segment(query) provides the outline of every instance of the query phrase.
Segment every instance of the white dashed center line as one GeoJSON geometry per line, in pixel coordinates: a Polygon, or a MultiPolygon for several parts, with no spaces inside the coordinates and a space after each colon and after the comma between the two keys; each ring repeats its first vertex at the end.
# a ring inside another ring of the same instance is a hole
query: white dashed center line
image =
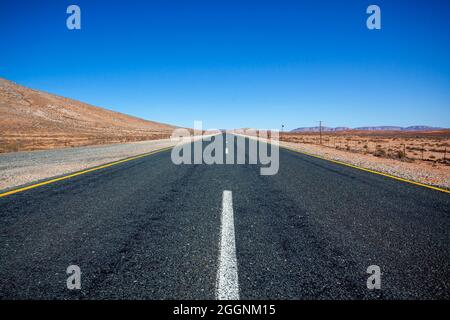
{"type": "Polygon", "coordinates": [[[222,207],[221,228],[221,237],[219,247],[219,266],[217,276],[216,295],[216,299],[221,300],[239,300],[239,290],[238,275],[235,240],[234,221],[234,217],[232,201],[232,192],[224,190],[223,193],[222,207]]]}

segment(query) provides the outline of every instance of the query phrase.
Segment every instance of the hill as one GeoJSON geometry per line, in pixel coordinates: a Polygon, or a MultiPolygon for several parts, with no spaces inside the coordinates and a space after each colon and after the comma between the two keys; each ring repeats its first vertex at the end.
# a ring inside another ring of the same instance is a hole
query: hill
{"type": "Polygon", "coordinates": [[[79,146],[134,141],[151,140],[163,138],[168,138],[175,127],[170,125],[146,120],[94,106],[85,103],[25,87],[0,77],[0,152],[48,149],[62,147],[79,146]]]}

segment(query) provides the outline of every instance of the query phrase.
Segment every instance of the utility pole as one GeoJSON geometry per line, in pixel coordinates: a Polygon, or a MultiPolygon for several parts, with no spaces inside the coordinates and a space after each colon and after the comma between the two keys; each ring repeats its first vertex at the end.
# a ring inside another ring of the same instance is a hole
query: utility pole
{"type": "Polygon", "coordinates": [[[319,121],[319,125],[320,139],[320,145],[322,145],[322,122],[324,121],[319,121]]]}
{"type": "Polygon", "coordinates": [[[282,127],[281,131],[283,134],[284,130],[284,124],[282,124],[281,129],[282,127]]]}

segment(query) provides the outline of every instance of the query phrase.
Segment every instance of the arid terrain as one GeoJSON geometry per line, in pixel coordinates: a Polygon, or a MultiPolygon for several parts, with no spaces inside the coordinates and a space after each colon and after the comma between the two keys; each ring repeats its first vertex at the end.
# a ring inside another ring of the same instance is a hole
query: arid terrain
{"type": "Polygon", "coordinates": [[[307,152],[331,159],[338,160],[420,182],[450,189],[450,129],[433,131],[362,131],[354,130],[334,132],[323,132],[321,140],[319,132],[283,133],[279,136],[282,144],[307,152]]]}
{"type": "Polygon", "coordinates": [[[0,153],[9,152],[39,150],[58,148],[116,143],[161,139],[169,137],[174,127],[166,124],[144,120],[120,113],[111,111],[74,100],[27,88],[14,83],[5,79],[0,78],[0,153]]]}
{"type": "Polygon", "coordinates": [[[320,137],[319,133],[283,133],[280,138],[281,141],[292,142],[306,144],[315,144],[339,150],[344,150],[349,152],[367,154],[382,158],[398,159],[404,161],[423,161],[430,162],[434,164],[450,164],[450,129],[445,130],[433,131],[357,131],[353,130],[329,133],[329,132],[322,133],[322,143],[320,143],[320,137]]]}

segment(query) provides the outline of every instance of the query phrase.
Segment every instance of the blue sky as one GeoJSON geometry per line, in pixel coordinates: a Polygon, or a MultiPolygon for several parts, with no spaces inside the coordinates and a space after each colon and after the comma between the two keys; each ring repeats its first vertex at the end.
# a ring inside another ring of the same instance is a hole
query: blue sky
{"type": "Polygon", "coordinates": [[[335,1],[250,1],[240,0],[176,1],[168,0],[154,1],[44,0],[0,0],[0,76],[30,87],[69,97],[110,109],[152,120],[192,127],[194,120],[202,120],[206,128],[236,128],[240,127],[279,128],[283,122],[287,129],[317,125],[317,120],[323,120],[327,126],[406,125],[419,124],[450,127],[450,1],[365,1],[357,0],[335,1]],[[79,4],[82,14],[82,30],[70,31],[66,28],[66,7],[71,4],[79,4]],[[381,7],[382,28],[379,32],[366,29],[366,9],[372,3],[381,7]]]}

